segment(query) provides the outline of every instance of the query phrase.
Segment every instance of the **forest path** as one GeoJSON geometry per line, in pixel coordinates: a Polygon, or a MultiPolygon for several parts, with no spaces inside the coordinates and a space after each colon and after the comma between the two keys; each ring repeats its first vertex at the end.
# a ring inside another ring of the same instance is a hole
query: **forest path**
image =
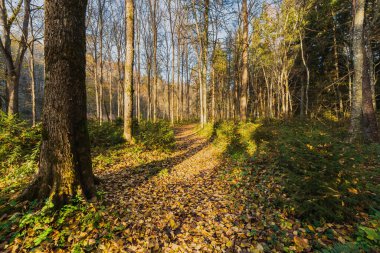
{"type": "MultiPolygon", "coordinates": [[[[244,205],[237,205],[236,201],[227,182],[223,177],[223,153],[224,149],[213,144],[208,140],[197,135],[195,125],[186,125],[175,128],[176,142],[176,148],[170,157],[164,160],[150,163],[131,170],[123,170],[117,173],[107,175],[103,186],[107,208],[115,210],[120,218],[113,221],[114,225],[121,225],[124,229],[119,233],[120,245],[124,240],[124,247],[126,251],[141,252],[163,251],[168,252],[206,252],[235,251],[240,245],[244,247],[244,239],[249,230],[241,220],[241,216],[245,213],[244,205]]],[[[112,244],[108,243],[103,247],[107,251],[112,251],[112,244]]],[[[250,246],[246,242],[246,247],[250,246]]]]}

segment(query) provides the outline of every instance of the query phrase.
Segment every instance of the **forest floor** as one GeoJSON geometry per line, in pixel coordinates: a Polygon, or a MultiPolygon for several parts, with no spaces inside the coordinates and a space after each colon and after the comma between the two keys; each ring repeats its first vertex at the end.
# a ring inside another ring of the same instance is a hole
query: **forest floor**
{"type": "MultiPolygon", "coordinates": [[[[182,125],[175,128],[175,146],[170,153],[154,150],[146,151],[136,147],[115,146],[100,152],[93,159],[95,172],[100,178],[98,202],[88,204],[79,199],[54,214],[47,206],[40,210],[14,214],[10,217],[6,215],[0,219],[0,227],[8,229],[6,238],[0,247],[9,252],[93,252],[242,252],[307,252],[325,249],[336,244],[341,250],[330,252],[355,252],[365,242],[367,249],[380,242],[380,216],[376,210],[375,216],[370,216],[361,203],[354,213],[356,224],[340,218],[335,221],[318,208],[318,200],[309,207],[303,198],[308,190],[304,184],[310,185],[309,180],[297,178],[296,187],[291,180],[295,177],[288,171],[280,171],[276,165],[286,163],[292,167],[293,155],[301,155],[305,161],[297,161],[303,166],[308,163],[309,155],[301,152],[311,151],[313,158],[320,153],[324,156],[326,150],[332,151],[329,146],[323,147],[311,142],[300,151],[287,146],[282,152],[279,140],[275,147],[278,156],[287,155],[289,162],[272,154],[268,156],[267,140],[273,141],[286,133],[277,133],[275,125],[260,130],[261,124],[234,125],[224,124],[201,131],[196,125],[182,125]],[[303,216],[314,218],[314,213],[320,221],[298,218],[303,216]],[[289,183],[298,189],[285,188],[289,183]],[[364,229],[358,233],[358,223],[364,229]],[[364,241],[358,247],[357,239],[364,241]]],[[[352,209],[350,201],[370,191],[354,183],[339,189],[341,195],[336,198],[338,186],[334,185],[333,193],[323,192],[323,198],[332,216],[343,216],[350,219],[346,209],[352,209]],[[329,199],[329,194],[337,199],[329,199]]],[[[366,159],[366,168],[377,173],[371,179],[380,181],[377,163],[366,159]]],[[[350,154],[338,155],[336,164],[344,164],[353,159],[350,154]]],[[[345,181],[340,172],[333,169],[328,174],[329,179],[337,174],[345,181]]],[[[335,159],[327,158],[326,164],[334,166],[335,159]]],[[[295,135],[298,131],[292,126],[288,134],[295,135]]],[[[319,142],[324,142],[322,137],[309,137],[319,142]]],[[[314,175],[317,183],[327,180],[314,175]]],[[[321,188],[316,190],[320,196],[321,188]]],[[[350,179],[357,177],[350,174],[350,179]]],[[[370,206],[377,205],[371,202],[370,206]]]]}

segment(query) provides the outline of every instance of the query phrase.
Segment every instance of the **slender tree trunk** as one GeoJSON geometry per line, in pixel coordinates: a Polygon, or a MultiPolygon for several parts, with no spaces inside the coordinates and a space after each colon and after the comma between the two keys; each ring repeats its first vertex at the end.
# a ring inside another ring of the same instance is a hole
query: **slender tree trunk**
{"type": "MultiPolygon", "coordinates": [[[[156,24],[154,29],[153,36],[153,122],[156,122],[157,120],[158,100],[157,96],[158,88],[158,75],[157,56],[157,28],[156,24]]],[[[154,19],[156,18],[155,16],[154,19]]]]}
{"type": "Polygon", "coordinates": [[[203,37],[202,42],[203,40],[202,51],[202,80],[200,90],[201,88],[201,112],[202,110],[201,117],[201,126],[203,127],[207,122],[207,89],[208,59],[208,37],[209,15],[209,6],[210,0],[205,0],[204,3],[204,14],[203,12],[204,18],[203,37]]]}
{"type": "Polygon", "coordinates": [[[363,79],[363,88],[362,86],[363,94],[363,125],[364,129],[365,137],[372,142],[379,142],[379,135],[378,124],[376,116],[376,112],[374,108],[372,92],[371,85],[371,78],[369,70],[370,68],[368,58],[365,52],[365,48],[363,48],[364,56],[363,79]]]}
{"type": "Polygon", "coordinates": [[[300,38],[301,51],[302,61],[306,71],[306,87],[304,90],[304,86],[302,83],[301,96],[301,117],[305,116],[303,115],[308,115],[309,105],[309,96],[310,76],[310,72],[306,61],[304,48],[303,45],[303,38],[301,34],[300,35],[299,34],[300,38]],[[305,102],[304,100],[305,97],[305,102]]]}
{"type": "Polygon", "coordinates": [[[212,66],[211,73],[211,122],[214,123],[215,121],[215,108],[216,104],[215,97],[215,87],[216,83],[215,70],[214,66],[212,66]]]}
{"type": "Polygon", "coordinates": [[[243,62],[242,71],[243,69],[242,76],[242,82],[240,94],[240,119],[244,122],[248,121],[247,120],[247,105],[248,99],[247,101],[248,80],[249,76],[248,71],[248,15],[247,0],[243,0],[242,4],[242,8],[243,30],[243,43],[242,64],[243,62]]]}
{"type": "Polygon", "coordinates": [[[147,120],[149,120],[149,122],[152,118],[152,105],[151,84],[151,65],[150,60],[148,60],[147,67],[147,85],[148,93],[147,110],[147,120]]]}
{"type": "Polygon", "coordinates": [[[110,119],[112,122],[113,118],[113,99],[112,82],[112,59],[110,59],[110,63],[108,64],[110,64],[109,75],[109,111],[110,119]]]}
{"type": "Polygon", "coordinates": [[[339,111],[338,115],[341,114],[343,114],[344,109],[343,100],[341,92],[340,81],[339,62],[338,48],[337,41],[335,14],[336,13],[332,12],[333,22],[333,40],[334,58],[335,78],[334,82],[335,82],[337,86],[337,90],[339,107],[339,111]]]}
{"type": "Polygon", "coordinates": [[[34,51],[34,47],[35,46],[31,45],[30,50],[29,69],[29,71],[31,82],[32,108],[32,125],[35,126],[36,124],[36,102],[35,79],[35,68],[34,51]]]}
{"type": "Polygon", "coordinates": [[[187,46],[186,49],[186,109],[187,119],[191,118],[190,117],[190,88],[189,71],[189,50],[187,46]]]}
{"type": "MultiPolygon", "coordinates": [[[[140,121],[141,119],[141,108],[140,95],[141,77],[141,72],[140,53],[140,32],[139,25],[137,25],[137,85],[136,83],[137,89],[136,99],[137,101],[137,120],[140,121]]],[[[138,18],[138,24],[140,23],[138,18]]]]}
{"type": "Polygon", "coordinates": [[[166,55],[166,63],[167,81],[167,108],[168,120],[172,119],[171,118],[171,105],[170,88],[170,59],[169,44],[169,40],[167,36],[165,36],[166,50],[167,48],[166,55]]]}
{"type": "Polygon", "coordinates": [[[45,0],[45,80],[46,84],[44,100],[43,117],[43,133],[39,171],[34,181],[21,197],[25,199],[33,199],[37,198],[42,200],[49,196],[56,207],[60,207],[68,202],[75,195],[81,193],[88,199],[95,198],[95,186],[91,163],[89,135],[87,129],[85,71],[86,58],[85,27],[86,0],[45,0]]]}
{"type": "Polygon", "coordinates": [[[368,69],[370,77],[370,83],[372,95],[373,106],[376,112],[377,107],[376,102],[376,68],[374,64],[373,52],[371,44],[368,38],[367,37],[366,44],[366,52],[368,63],[368,69]]]}
{"type": "Polygon", "coordinates": [[[99,124],[101,125],[103,121],[103,108],[104,104],[103,91],[104,84],[103,67],[103,35],[104,21],[103,14],[104,8],[104,3],[102,0],[98,0],[99,8],[99,24],[100,28],[99,37],[100,41],[99,42],[99,52],[100,56],[99,61],[100,72],[99,85],[99,124]]]}
{"type": "Polygon", "coordinates": [[[176,115],[176,121],[179,122],[180,114],[180,80],[181,62],[181,47],[179,35],[178,36],[177,54],[177,98],[176,115]]]}
{"type": "Polygon", "coordinates": [[[124,103],[124,138],[129,142],[131,142],[133,137],[132,135],[133,123],[133,75],[134,53],[134,0],[125,0],[126,30],[126,51],[125,74],[124,103]]]}
{"type": "Polygon", "coordinates": [[[174,102],[175,84],[175,51],[174,35],[172,31],[172,33],[172,69],[172,76],[171,81],[172,79],[171,92],[171,102],[172,100],[171,109],[171,124],[174,125],[174,102]]]}

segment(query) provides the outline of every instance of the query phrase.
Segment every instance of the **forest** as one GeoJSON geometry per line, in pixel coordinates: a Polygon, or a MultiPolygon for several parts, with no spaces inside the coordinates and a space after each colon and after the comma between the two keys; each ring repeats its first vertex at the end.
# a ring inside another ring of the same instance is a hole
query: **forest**
{"type": "Polygon", "coordinates": [[[0,252],[215,252],[260,253],[267,252],[380,253],[380,0],[0,0],[0,252]]]}

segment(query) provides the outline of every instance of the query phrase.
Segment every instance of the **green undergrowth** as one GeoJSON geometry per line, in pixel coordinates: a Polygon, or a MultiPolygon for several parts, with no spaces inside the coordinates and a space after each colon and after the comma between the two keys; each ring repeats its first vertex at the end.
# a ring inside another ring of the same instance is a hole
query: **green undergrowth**
{"type": "MultiPolygon", "coordinates": [[[[17,191],[30,181],[30,177],[37,171],[41,139],[41,124],[31,128],[29,123],[20,119],[15,116],[8,116],[0,111],[0,206],[5,204],[6,198],[17,191]]],[[[146,150],[161,152],[170,152],[174,146],[174,133],[173,129],[168,122],[162,121],[155,123],[143,121],[134,125],[135,141],[135,145],[126,144],[123,135],[123,124],[122,120],[118,119],[113,122],[105,122],[100,125],[94,121],[90,121],[88,125],[90,139],[93,156],[94,168],[98,165],[102,166],[116,162],[118,157],[126,152],[137,159],[146,150]]]]}
{"type": "Polygon", "coordinates": [[[175,140],[174,131],[172,126],[166,121],[160,120],[155,123],[148,121],[142,121],[138,123],[138,127],[135,130],[135,137],[137,141],[143,145],[148,149],[152,150],[157,149],[165,151],[169,151],[174,148],[175,140]]]}
{"type": "MultiPolygon", "coordinates": [[[[0,122],[0,184],[0,249],[7,243],[14,245],[22,245],[26,249],[31,250],[44,244],[53,245],[57,248],[66,249],[69,245],[73,252],[87,252],[97,248],[100,239],[104,240],[113,237],[115,233],[119,233],[123,228],[119,228],[102,220],[107,215],[105,209],[99,204],[94,205],[77,198],[60,210],[55,210],[49,203],[45,204],[36,202],[20,205],[9,198],[21,190],[30,182],[38,167],[38,162],[41,133],[41,125],[31,128],[28,123],[13,117],[1,115],[0,122]],[[81,230],[81,236],[71,236],[71,230],[81,230]],[[98,230],[107,231],[100,234],[96,234],[98,230]],[[17,205],[17,211],[10,210],[17,205]],[[22,240],[28,238],[27,242],[22,240]]],[[[89,132],[91,145],[93,168],[96,173],[113,172],[120,170],[130,169],[137,172],[143,169],[143,165],[155,161],[167,158],[174,145],[174,131],[168,122],[160,121],[156,123],[144,122],[134,125],[135,144],[127,144],[123,138],[123,121],[117,120],[113,122],[104,122],[101,126],[96,122],[89,122],[89,132]]],[[[103,199],[100,191],[98,198],[103,199]]]]}
{"type": "MultiPolygon", "coordinates": [[[[174,131],[169,122],[160,120],[154,123],[149,121],[134,122],[133,127],[133,133],[136,144],[142,145],[146,149],[152,150],[157,149],[164,151],[170,151],[174,146],[174,131]]],[[[123,124],[122,120],[118,119],[113,122],[105,122],[100,125],[96,122],[89,122],[89,130],[91,146],[95,148],[107,148],[123,144],[125,141],[123,137],[123,124]]]]}
{"type": "Polygon", "coordinates": [[[228,143],[225,154],[230,165],[223,176],[231,181],[234,188],[247,196],[246,206],[254,212],[267,213],[256,227],[266,230],[270,236],[278,239],[265,240],[268,249],[280,249],[286,251],[321,250],[325,247],[326,252],[350,252],[367,251],[380,247],[379,207],[380,201],[380,145],[359,143],[350,144],[344,141],[347,137],[347,127],[343,122],[319,121],[310,120],[304,121],[273,121],[242,124],[230,122],[220,123],[216,128],[217,137],[214,141],[216,145],[228,143]],[[350,251],[339,251],[339,247],[355,248],[350,251]],[[287,230],[294,235],[285,236],[287,230]],[[298,227],[302,231],[293,230],[298,227]]]}
{"type": "Polygon", "coordinates": [[[5,196],[12,194],[20,188],[24,184],[27,182],[27,177],[36,172],[41,136],[41,128],[40,124],[35,127],[29,127],[28,123],[19,119],[14,116],[8,116],[0,111],[0,206],[3,205],[6,200],[5,196]]]}
{"type": "MultiPolygon", "coordinates": [[[[51,245],[56,249],[65,249],[70,248],[74,252],[88,252],[96,249],[100,239],[105,238],[110,238],[122,228],[111,228],[110,224],[103,220],[106,215],[106,208],[103,206],[96,206],[87,202],[77,196],[71,202],[59,210],[55,209],[52,203],[48,202],[40,209],[34,211],[33,204],[23,214],[17,213],[10,217],[7,223],[1,223],[3,229],[9,229],[10,226],[19,226],[18,231],[7,236],[11,238],[0,237],[0,241],[6,239],[14,244],[6,249],[16,252],[22,244],[23,250],[32,250],[44,245],[51,245]],[[106,229],[107,233],[96,235],[97,231],[101,229],[106,229]],[[81,231],[74,236],[72,231],[81,231]]],[[[50,248],[48,246],[44,249],[50,248]]]]}

